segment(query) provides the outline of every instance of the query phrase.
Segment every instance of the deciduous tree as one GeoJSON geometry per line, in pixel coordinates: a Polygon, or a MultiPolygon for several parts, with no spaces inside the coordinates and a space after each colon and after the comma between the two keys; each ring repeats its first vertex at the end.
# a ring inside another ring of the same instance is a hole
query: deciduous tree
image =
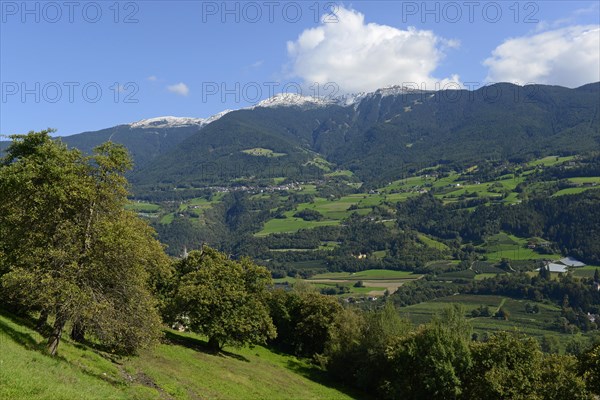
{"type": "Polygon", "coordinates": [[[192,251],[187,258],[180,260],[176,265],[177,276],[172,295],[171,319],[181,319],[192,331],[207,335],[209,339],[209,346],[215,351],[221,350],[224,345],[240,346],[246,344],[265,344],[267,339],[276,337],[276,331],[270,316],[267,304],[269,293],[268,289],[272,282],[269,272],[263,267],[256,265],[246,258],[239,261],[231,260],[224,254],[206,246],[200,251],[192,251]]]}
{"type": "Polygon", "coordinates": [[[81,339],[86,330],[92,332],[104,343],[118,350],[130,352],[153,341],[160,332],[160,321],[149,286],[150,278],[167,272],[167,259],[152,230],[132,213],[124,210],[128,195],[127,184],[124,174],[131,166],[131,161],[124,147],[109,143],[99,146],[91,157],[50,138],[51,130],[12,137],[13,141],[0,165],[0,252],[3,256],[4,273],[0,280],[4,301],[10,301],[30,310],[40,310],[44,316],[54,315],[54,326],[48,341],[49,353],[55,354],[65,327],[69,320],[76,328],[73,333],[81,339]]]}

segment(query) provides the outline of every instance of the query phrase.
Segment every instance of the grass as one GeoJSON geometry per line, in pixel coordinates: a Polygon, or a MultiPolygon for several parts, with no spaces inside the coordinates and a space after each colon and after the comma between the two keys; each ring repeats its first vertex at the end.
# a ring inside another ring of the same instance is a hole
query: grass
{"type": "Polygon", "coordinates": [[[276,353],[262,347],[235,349],[226,348],[224,353],[216,355],[205,352],[206,343],[203,338],[196,335],[167,330],[164,342],[155,348],[143,351],[135,357],[117,359],[113,356],[95,351],[66,339],[60,344],[58,357],[50,357],[43,352],[43,341],[41,336],[13,317],[0,314],[0,399],[64,400],[85,399],[223,399],[347,399],[366,397],[359,393],[343,391],[330,385],[325,379],[322,371],[297,358],[276,353]]]}
{"type": "Polygon", "coordinates": [[[342,272],[334,272],[319,274],[312,277],[311,279],[322,279],[345,280],[362,280],[366,279],[371,280],[383,280],[406,279],[419,279],[421,276],[408,271],[400,271],[388,270],[374,269],[372,270],[367,270],[354,273],[342,272]]]}
{"type": "Polygon", "coordinates": [[[387,251],[385,250],[382,250],[378,251],[374,251],[373,253],[373,257],[378,259],[382,259],[386,257],[387,253],[387,251]]]}
{"type": "Polygon", "coordinates": [[[160,223],[163,224],[168,224],[172,223],[175,217],[175,215],[174,213],[170,213],[165,215],[160,219],[160,223]]]}
{"type": "Polygon", "coordinates": [[[580,184],[592,184],[597,183],[595,184],[600,184],[600,177],[576,177],[572,178],[567,179],[573,183],[580,184]]]}
{"type": "Polygon", "coordinates": [[[356,212],[365,215],[371,210],[365,208],[354,210],[347,210],[350,206],[359,204],[363,196],[351,195],[332,201],[321,198],[315,198],[313,202],[297,204],[295,210],[284,212],[285,218],[275,218],[266,222],[261,231],[255,234],[257,236],[265,236],[274,233],[288,233],[295,232],[301,229],[309,229],[320,226],[328,226],[340,224],[342,220],[350,216],[351,213],[356,212]],[[292,217],[295,213],[307,209],[317,211],[323,215],[324,219],[319,221],[306,221],[300,218],[292,217]]]}
{"type": "Polygon", "coordinates": [[[592,189],[597,189],[594,187],[576,187],[574,188],[568,188],[560,190],[556,192],[552,195],[552,197],[556,197],[565,195],[578,194],[586,191],[592,189]]]}
{"type": "Polygon", "coordinates": [[[255,236],[265,236],[274,233],[287,233],[296,232],[301,229],[308,229],[320,226],[328,226],[341,224],[339,220],[306,221],[300,218],[291,218],[289,217],[284,219],[271,219],[266,223],[261,231],[255,234],[255,236]]]}
{"type": "Polygon", "coordinates": [[[419,240],[424,244],[428,246],[436,249],[442,251],[450,251],[449,247],[445,244],[439,241],[435,240],[424,234],[419,234],[417,235],[419,240]]]}
{"type": "Polygon", "coordinates": [[[148,213],[154,213],[159,211],[160,210],[160,206],[156,204],[149,203],[143,202],[131,202],[124,207],[128,210],[129,210],[137,212],[148,213]]]}
{"type": "Polygon", "coordinates": [[[301,186],[300,192],[303,194],[316,194],[317,192],[317,186],[313,184],[305,184],[301,186]]]}
{"type": "MultiPolygon", "coordinates": [[[[395,193],[391,194],[355,194],[344,196],[335,200],[330,200],[323,198],[316,198],[310,203],[299,203],[294,210],[285,212],[285,218],[276,219],[272,219],[266,222],[262,230],[255,234],[255,236],[265,236],[274,233],[288,233],[295,232],[301,229],[309,229],[320,226],[338,225],[353,213],[357,213],[361,215],[367,215],[373,206],[380,205],[385,202],[389,202],[394,203],[406,200],[409,197],[417,195],[416,193],[395,193]],[[306,209],[315,210],[322,214],[324,219],[320,221],[305,221],[299,218],[292,217],[296,212],[301,211],[306,209]],[[350,206],[356,206],[356,209],[350,210],[350,206]]],[[[316,187],[313,185],[305,185],[301,193],[316,193],[316,187]]]]}
{"type": "Polygon", "coordinates": [[[573,275],[579,277],[585,277],[590,278],[594,277],[594,276],[596,269],[600,270],[600,266],[585,266],[583,267],[573,268],[572,271],[573,271],[573,275]]]}
{"type": "Polygon", "coordinates": [[[528,165],[534,167],[540,165],[546,167],[557,165],[571,160],[575,157],[573,156],[560,157],[556,156],[549,156],[529,162],[528,165]]]}
{"type": "Polygon", "coordinates": [[[354,176],[353,172],[349,170],[337,170],[330,173],[325,174],[326,177],[334,177],[339,176],[350,177],[354,176]]]}
{"type": "Polygon", "coordinates": [[[541,254],[536,252],[532,249],[526,248],[527,239],[517,237],[513,235],[509,235],[505,233],[500,233],[487,238],[485,246],[487,259],[493,262],[497,262],[505,258],[512,260],[525,260],[548,259],[556,259],[562,257],[558,254],[541,254]]]}
{"type": "MultiPolygon", "coordinates": [[[[303,281],[312,285],[318,288],[324,288],[340,286],[344,286],[349,288],[349,293],[340,295],[340,297],[348,297],[354,295],[366,295],[373,294],[382,296],[386,289],[393,293],[399,286],[414,279],[418,279],[423,276],[401,271],[369,270],[353,274],[349,273],[324,273],[315,275],[308,279],[303,281]],[[354,287],[354,283],[362,279],[365,287],[354,287]],[[402,274],[386,274],[386,272],[399,272],[402,274]]],[[[292,285],[296,283],[297,279],[290,277],[273,279],[275,284],[285,284],[292,285]]]]}
{"type": "Polygon", "coordinates": [[[286,156],[288,154],[284,153],[277,153],[270,149],[260,148],[253,148],[251,149],[243,150],[242,153],[257,157],[265,157],[270,158],[286,156]]]}
{"type": "Polygon", "coordinates": [[[315,166],[328,173],[331,172],[333,166],[334,165],[329,162],[319,155],[315,155],[313,159],[304,164],[304,166],[308,166],[311,165],[315,166]]]}
{"type": "Polygon", "coordinates": [[[128,385],[124,380],[120,379],[118,366],[92,351],[78,348],[66,339],[59,349],[59,357],[53,358],[43,353],[43,338],[36,332],[4,316],[0,315],[0,381],[0,399],[45,399],[52,400],[66,399],[144,399],[160,398],[157,392],[147,391],[144,386],[132,384],[128,385]]]}

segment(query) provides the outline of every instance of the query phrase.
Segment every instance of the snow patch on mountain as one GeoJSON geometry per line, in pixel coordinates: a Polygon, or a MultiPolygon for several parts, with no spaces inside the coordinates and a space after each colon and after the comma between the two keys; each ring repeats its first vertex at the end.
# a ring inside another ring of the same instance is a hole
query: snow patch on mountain
{"type": "MultiPolygon", "coordinates": [[[[316,108],[325,107],[333,105],[337,105],[343,107],[356,107],[365,99],[377,96],[381,97],[420,93],[427,92],[407,87],[395,85],[379,89],[373,92],[365,92],[346,94],[335,97],[323,97],[305,96],[295,93],[281,93],[267,99],[261,101],[255,105],[246,109],[287,107],[316,108]]],[[[225,110],[208,118],[197,118],[166,116],[146,119],[129,124],[130,128],[173,128],[193,126],[203,127],[219,119],[233,110],[225,110]]]]}
{"type": "Polygon", "coordinates": [[[265,108],[272,107],[272,108],[297,106],[305,108],[313,108],[324,107],[332,105],[338,105],[344,107],[357,106],[362,101],[367,98],[371,98],[375,96],[381,96],[381,97],[420,93],[424,93],[425,91],[404,86],[395,85],[379,89],[373,92],[362,92],[345,94],[331,98],[329,97],[322,97],[304,96],[294,93],[281,93],[262,101],[249,109],[252,109],[261,107],[265,108]]]}
{"type": "Polygon", "coordinates": [[[219,119],[225,115],[233,111],[233,110],[228,109],[223,111],[222,111],[206,119],[205,120],[204,122],[206,125],[211,123],[219,119]]]}
{"type": "Polygon", "coordinates": [[[193,126],[203,127],[204,126],[219,119],[231,111],[232,110],[225,110],[208,118],[200,118],[182,117],[166,116],[147,119],[142,120],[129,124],[130,128],[175,128],[193,126]]]}
{"type": "Polygon", "coordinates": [[[130,125],[131,128],[167,128],[189,126],[197,125],[200,126],[205,124],[205,120],[200,118],[177,117],[169,116],[165,116],[161,117],[157,117],[148,119],[141,120],[131,124],[130,125]]]}
{"type": "Polygon", "coordinates": [[[257,108],[266,108],[289,107],[295,106],[312,108],[328,106],[328,105],[335,104],[335,101],[325,98],[308,96],[304,96],[294,93],[281,93],[262,101],[250,108],[252,109],[257,108]]]}

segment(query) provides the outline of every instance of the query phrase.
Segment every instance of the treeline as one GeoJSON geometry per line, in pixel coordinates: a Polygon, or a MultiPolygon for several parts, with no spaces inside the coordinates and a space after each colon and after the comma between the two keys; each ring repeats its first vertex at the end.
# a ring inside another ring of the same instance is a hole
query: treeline
{"type": "Polygon", "coordinates": [[[402,319],[390,301],[379,309],[367,311],[342,307],[334,299],[318,295],[302,286],[296,290],[275,292],[270,302],[273,321],[280,335],[270,343],[280,349],[300,356],[311,357],[334,379],[344,384],[372,394],[381,399],[577,399],[591,399],[598,391],[600,344],[584,351],[578,356],[543,353],[537,340],[517,333],[495,333],[482,340],[475,340],[471,327],[464,317],[464,310],[457,308],[448,309],[429,323],[415,328],[408,320],[402,319]]]}

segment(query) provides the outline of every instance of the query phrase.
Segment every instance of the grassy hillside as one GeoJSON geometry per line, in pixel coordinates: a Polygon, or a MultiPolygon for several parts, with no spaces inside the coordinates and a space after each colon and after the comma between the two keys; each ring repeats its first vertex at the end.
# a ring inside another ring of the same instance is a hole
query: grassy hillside
{"type": "Polygon", "coordinates": [[[222,355],[212,355],[204,351],[205,342],[197,336],[173,331],[166,332],[165,342],[151,350],[143,351],[138,357],[120,358],[66,340],[61,344],[58,357],[53,358],[44,354],[42,336],[28,327],[28,322],[4,314],[0,315],[0,399],[69,399],[291,399],[342,399],[361,398],[355,393],[348,394],[326,385],[321,379],[321,372],[303,361],[289,356],[277,354],[263,347],[247,348],[236,350],[229,349],[222,355]]]}

